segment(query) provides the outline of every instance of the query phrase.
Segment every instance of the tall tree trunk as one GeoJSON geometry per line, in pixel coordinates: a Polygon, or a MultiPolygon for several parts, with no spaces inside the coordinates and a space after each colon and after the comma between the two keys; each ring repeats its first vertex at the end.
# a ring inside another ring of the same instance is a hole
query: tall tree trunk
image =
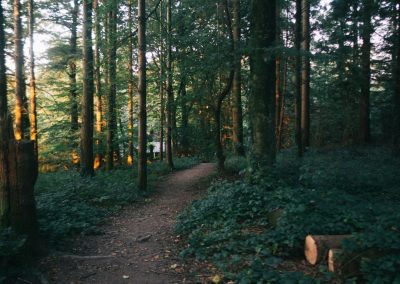
{"type": "Polygon", "coordinates": [[[29,95],[30,105],[29,111],[30,121],[30,139],[34,142],[35,154],[37,160],[38,154],[37,119],[36,94],[36,88],[35,69],[34,46],[34,41],[33,37],[34,33],[34,26],[35,22],[34,13],[34,4],[33,0],[28,0],[28,30],[30,45],[29,53],[30,69],[29,95]]]}
{"type": "Polygon", "coordinates": [[[107,170],[112,170],[114,166],[114,158],[116,151],[115,137],[117,134],[117,128],[116,105],[116,38],[117,4],[116,0],[110,0],[110,5],[108,13],[109,28],[108,31],[108,48],[109,52],[108,59],[108,67],[109,69],[108,74],[109,78],[108,81],[109,85],[108,106],[108,117],[107,140],[107,170]]]}
{"type": "Polygon", "coordinates": [[[9,154],[10,126],[7,97],[7,83],[5,59],[5,43],[4,20],[2,4],[0,1],[0,229],[2,229],[9,226],[9,184],[8,179],[9,173],[8,152],[9,154]]]}
{"type": "Polygon", "coordinates": [[[236,154],[243,156],[245,153],[244,149],[243,132],[243,118],[242,111],[241,88],[241,43],[240,45],[241,30],[240,0],[233,0],[233,26],[232,24],[233,32],[234,47],[235,57],[235,72],[233,84],[232,89],[232,93],[233,101],[232,108],[233,136],[232,138],[236,154]]]}
{"type": "Polygon", "coordinates": [[[370,96],[371,74],[371,59],[370,55],[371,51],[371,35],[373,30],[371,21],[372,13],[373,0],[363,0],[363,17],[362,40],[363,41],[361,49],[362,54],[361,57],[362,79],[361,85],[360,108],[360,143],[368,143],[370,140],[370,96]]]}
{"type": "Polygon", "coordinates": [[[296,28],[295,35],[295,46],[297,53],[296,55],[295,74],[296,81],[295,86],[295,139],[298,151],[298,155],[300,158],[303,154],[302,129],[301,130],[302,112],[302,108],[301,91],[302,87],[301,64],[301,42],[302,26],[301,22],[302,18],[302,0],[296,0],[296,23],[295,30],[296,28]]]}
{"type": "Polygon", "coordinates": [[[138,185],[141,190],[146,190],[147,186],[147,120],[146,97],[146,89],[147,91],[146,82],[146,17],[145,0],[138,0],[138,64],[139,68],[138,75],[139,107],[138,124],[139,127],[138,132],[138,185]]]}
{"type": "Polygon", "coordinates": [[[164,86],[164,63],[165,65],[164,58],[164,29],[163,25],[164,21],[163,4],[163,1],[161,0],[160,7],[160,76],[160,84],[159,88],[160,96],[160,106],[161,110],[160,119],[160,154],[160,160],[163,161],[164,157],[164,139],[165,117],[165,109],[164,86]]]}
{"type": "Polygon", "coordinates": [[[309,0],[302,0],[302,36],[301,49],[303,54],[302,59],[302,72],[301,96],[302,101],[301,108],[302,108],[301,115],[301,124],[302,140],[303,152],[306,147],[310,146],[310,54],[310,5],[309,0]]]}
{"type": "Polygon", "coordinates": [[[134,157],[133,134],[133,89],[134,85],[133,78],[133,34],[132,36],[133,30],[133,18],[132,14],[133,6],[132,0],[129,0],[128,21],[128,29],[130,34],[129,38],[128,47],[128,140],[129,138],[128,145],[128,165],[131,166],[133,165],[134,157]]]}
{"type": "Polygon", "coordinates": [[[81,176],[90,176],[94,174],[93,170],[93,99],[94,88],[93,77],[93,60],[92,37],[92,0],[83,0],[83,85],[82,108],[82,117],[81,140],[81,176]]]}
{"type": "Polygon", "coordinates": [[[103,118],[102,111],[103,113],[102,100],[102,89],[100,68],[101,68],[100,56],[101,42],[102,41],[101,36],[100,16],[99,5],[99,0],[93,0],[94,20],[94,33],[95,37],[94,50],[94,76],[95,86],[96,100],[95,104],[96,124],[96,134],[97,138],[95,143],[96,145],[94,165],[94,169],[96,170],[102,166],[102,160],[103,156],[102,145],[103,141],[101,139],[102,134],[103,130],[103,118]]]}
{"type": "MultiPolygon", "coordinates": [[[[21,6],[19,0],[14,0],[14,33],[16,77],[16,109],[15,118],[16,120],[15,141],[10,133],[6,133],[11,127],[7,117],[0,123],[1,137],[6,139],[6,142],[2,144],[2,148],[7,148],[7,162],[1,161],[6,158],[4,154],[0,154],[0,168],[5,166],[7,176],[6,178],[8,203],[5,208],[8,219],[7,223],[19,234],[23,234],[27,236],[25,247],[28,251],[32,251],[36,249],[38,233],[34,195],[34,186],[37,178],[38,170],[37,161],[34,148],[34,142],[29,140],[29,118],[27,104],[27,99],[25,95],[24,67],[24,58],[22,40],[22,28],[20,14],[21,6]]],[[[2,104],[0,112],[1,116],[7,116],[7,101],[1,97],[2,104]]],[[[2,85],[1,89],[2,95],[6,95],[6,90],[2,85]]],[[[2,82],[6,83],[5,79],[1,78],[2,82]]],[[[5,77],[2,73],[0,76],[5,77]]],[[[3,37],[0,41],[4,41],[3,37]]]]}
{"type": "Polygon", "coordinates": [[[14,55],[15,67],[15,82],[16,86],[15,91],[16,98],[15,109],[15,136],[16,140],[24,139],[29,137],[29,120],[27,100],[25,92],[24,64],[23,39],[22,41],[23,33],[21,21],[21,4],[19,0],[14,0],[13,8],[14,24],[14,45],[15,51],[14,55]]]}
{"type": "Polygon", "coordinates": [[[252,92],[249,101],[249,106],[253,131],[253,145],[252,153],[254,156],[254,167],[259,169],[273,165],[276,158],[275,123],[275,58],[266,55],[264,50],[273,47],[276,37],[276,9],[276,1],[253,0],[251,6],[251,11],[253,16],[251,26],[251,45],[252,49],[251,58],[251,70],[252,92]]]}
{"type": "Polygon", "coordinates": [[[72,14],[71,32],[70,43],[70,51],[68,63],[69,69],[68,74],[69,72],[69,85],[70,107],[70,119],[72,133],[73,132],[77,131],[79,127],[78,124],[78,114],[77,91],[77,85],[76,76],[77,72],[76,68],[77,46],[77,37],[78,17],[79,5],[78,0],[73,0],[74,5],[71,12],[72,14]]]}
{"type": "Polygon", "coordinates": [[[174,167],[173,163],[172,152],[172,142],[173,112],[173,104],[174,102],[172,80],[172,48],[171,44],[172,22],[172,13],[171,8],[172,5],[171,0],[167,0],[166,4],[167,6],[167,64],[166,68],[167,74],[167,122],[166,145],[166,153],[167,163],[170,168],[174,167]]]}
{"type": "MultiPolygon", "coordinates": [[[[394,141],[395,152],[400,155],[400,25],[398,22],[397,27],[397,29],[396,34],[397,34],[395,46],[397,55],[395,59],[396,59],[396,68],[394,76],[395,81],[394,100],[395,113],[394,128],[394,136],[393,143],[394,141]]],[[[400,20],[400,8],[396,8],[397,15],[397,19],[400,20]]]]}

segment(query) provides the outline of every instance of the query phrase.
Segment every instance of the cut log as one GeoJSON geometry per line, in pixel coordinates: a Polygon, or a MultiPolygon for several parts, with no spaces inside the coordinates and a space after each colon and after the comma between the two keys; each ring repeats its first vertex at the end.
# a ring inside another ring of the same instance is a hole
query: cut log
{"type": "Polygon", "coordinates": [[[341,264],[340,260],[343,256],[343,250],[341,249],[330,249],[328,253],[328,270],[331,272],[337,272],[340,270],[341,264]]]}
{"type": "Polygon", "coordinates": [[[327,258],[329,249],[336,249],[341,248],[341,244],[343,240],[350,237],[350,235],[308,235],[305,240],[305,258],[310,264],[315,265],[327,258]]]}

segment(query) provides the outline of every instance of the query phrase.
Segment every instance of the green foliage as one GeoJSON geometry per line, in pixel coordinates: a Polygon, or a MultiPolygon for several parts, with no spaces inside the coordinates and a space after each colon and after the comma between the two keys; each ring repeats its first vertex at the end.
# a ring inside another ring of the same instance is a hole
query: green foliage
{"type": "MultiPolygon", "coordinates": [[[[136,172],[126,168],[113,171],[109,173],[100,171],[92,178],[81,178],[78,173],[72,171],[41,174],[36,185],[36,197],[38,213],[38,217],[42,234],[54,245],[62,244],[70,237],[77,234],[90,234],[99,232],[97,225],[103,221],[107,216],[116,212],[124,206],[131,204],[149,193],[144,193],[139,191],[136,184],[136,172]]],[[[150,178],[150,182],[154,181],[156,177],[169,173],[170,171],[167,165],[161,162],[154,162],[149,165],[150,178]]],[[[198,163],[195,158],[182,158],[176,160],[176,168],[179,169],[189,168],[198,163]]]]}
{"type": "MultiPolygon", "coordinates": [[[[395,173],[400,165],[400,161],[392,158],[389,152],[381,149],[370,148],[366,149],[339,149],[321,152],[311,151],[304,159],[301,167],[293,159],[289,150],[279,157],[277,166],[267,174],[252,173],[248,181],[237,181],[233,182],[217,181],[212,185],[206,198],[196,202],[181,215],[176,230],[187,237],[188,245],[182,252],[182,256],[194,256],[199,259],[212,261],[227,279],[231,279],[243,283],[282,283],[291,279],[295,282],[304,281],[312,281],[300,273],[284,272],[284,261],[288,258],[302,258],[304,238],[308,234],[353,234],[353,239],[345,245],[346,251],[358,252],[371,248],[383,251],[398,251],[400,244],[398,225],[400,221],[400,209],[398,197],[399,176],[395,173]]],[[[384,257],[366,260],[361,267],[366,280],[376,283],[390,283],[399,277],[399,256],[384,253],[384,257]],[[381,268],[371,269],[375,265],[381,268]]]]}
{"type": "Polygon", "coordinates": [[[233,155],[229,155],[226,159],[224,164],[225,168],[228,172],[237,173],[239,173],[243,171],[247,168],[247,162],[246,157],[233,155]]]}
{"type": "Polygon", "coordinates": [[[0,231],[0,259],[3,259],[8,257],[17,255],[20,251],[24,245],[26,238],[23,236],[18,235],[10,228],[5,228],[0,231]]]}
{"type": "Polygon", "coordinates": [[[96,225],[102,221],[107,215],[114,212],[121,207],[137,200],[140,196],[139,190],[137,189],[135,181],[131,176],[129,170],[119,170],[112,173],[106,173],[100,172],[93,178],[81,178],[77,172],[60,172],[44,174],[40,175],[37,185],[37,201],[38,215],[41,231],[48,238],[50,242],[56,244],[61,243],[73,235],[78,234],[83,234],[94,233],[98,231],[96,225]]]}

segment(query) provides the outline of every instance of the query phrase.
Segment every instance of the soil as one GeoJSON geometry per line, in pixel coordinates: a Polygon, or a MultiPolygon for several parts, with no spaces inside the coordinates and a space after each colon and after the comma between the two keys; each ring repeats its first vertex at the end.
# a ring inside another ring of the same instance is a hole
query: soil
{"type": "Polygon", "coordinates": [[[117,284],[122,283],[189,283],[193,282],[188,278],[187,267],[180,261],[178,245],[180,237],[175,234],[173,229],[178,215],[184,208],[203,193],[210,176],[215,172],[215,164],[203,163],[193,168],[177,172],[167,176],[157,183],[154,194],[144,202],[124,209],[121,214],[112,218],[101,228],[105,233],[101,235],[83,237],[76,240],[68,253],[49,257],[42,262],[42,267],[46,269],[47,278],[50,283],[94,283],[98,284],[107,283],[117,284]]]}

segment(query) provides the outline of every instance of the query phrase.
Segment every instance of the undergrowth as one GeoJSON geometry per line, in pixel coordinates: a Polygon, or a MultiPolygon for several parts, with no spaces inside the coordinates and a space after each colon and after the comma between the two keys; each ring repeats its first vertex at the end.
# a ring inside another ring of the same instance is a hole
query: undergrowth
{"type": "MultiPolygon", "coordinates": [[[[182,256],[191,257],[212,262],[224,277],[226,281],[233,280],[239,283],[289,283],[328,282],[334,276],[326,273],[306,275],[297,269],[287,269],[284,261],[302,259],[304,239],[307,234],[353,234],[352,238],[344,243],[345,251],[352,254],[372,249],[384,252],[381,256],[363,260],[361,264],[362,281],[372,283],[392,283],[400,280],[400,257],[397,253],[400,248],[400,201],[399,194],[400,177],[399,173],[400,161],[392,157],[389,151],[375,148],[357,149],[340,149],[325,151],[309,151],[301,163],[290,150],[279,155],[276,167],[267,174],[247,173],[247,180],[230,182],[219,180],[210,187],[207,197],[194,203],[181,215],[176,228],[177,232],[187,237],[187,245],[182,252],[182,256]]],[[[354,280],[355,275],[344,274],[335,276],[337,281],[354,280]]],[[[326,264],[320,266],[321,271],[326,271],[326,264]]]]}

